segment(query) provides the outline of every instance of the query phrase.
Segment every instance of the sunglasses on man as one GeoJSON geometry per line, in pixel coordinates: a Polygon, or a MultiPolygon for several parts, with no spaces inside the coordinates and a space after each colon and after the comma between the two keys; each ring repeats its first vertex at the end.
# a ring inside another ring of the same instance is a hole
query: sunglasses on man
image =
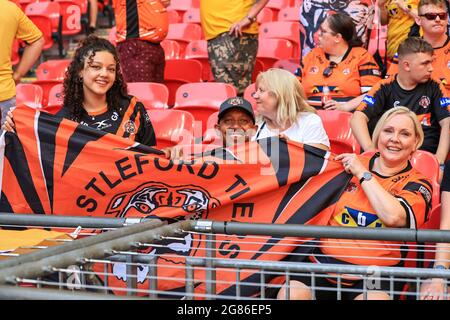
{"type": "Polygon", "coordinates": [[[331,76],[333,72],[333,69],[337,67],[337,63],[333,61],[331,61],[328,67],[324,69],[323,74],[324,77],[327,78],[331,76]]]}
{"type": "Polygon", "coordinates": [[[448,14],[449,13],[425,13],[418,16],[424,17],[428,20],[432,21],[437,19],[435,18],[438,17],[439,17],[440,20],[447,20],[448,14]]]}

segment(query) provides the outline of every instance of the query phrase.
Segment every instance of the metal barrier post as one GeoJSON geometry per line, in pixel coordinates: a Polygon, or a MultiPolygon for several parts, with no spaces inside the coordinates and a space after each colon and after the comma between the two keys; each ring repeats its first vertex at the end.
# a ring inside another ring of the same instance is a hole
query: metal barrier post
{"type": "Polygon", "coordinates": [[[207,234],[206,251],[206,261],[205,265],[206,269],[206,291],[208,295],[207,299],[211,299],[211,296],[216,294],[216,272],[214,264],[214,260],[216,255],[215,240],[215,234],[207,234]]]}

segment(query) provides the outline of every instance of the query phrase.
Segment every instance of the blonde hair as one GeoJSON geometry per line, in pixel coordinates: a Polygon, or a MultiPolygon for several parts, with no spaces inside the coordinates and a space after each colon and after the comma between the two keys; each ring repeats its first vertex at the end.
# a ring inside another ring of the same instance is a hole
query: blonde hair
{"type": "Polygon", "coordinates": [[[403,106],[393,107],[395,108],[390,109],[384,113],[377,123],[375,128],[373,132],[372,140],[375,146],[379,145],[378,144],[379,136],[382,129],[387,121],[391,118],[396,115],[405,115],[409,117],[413,121],[415,134],[418,139],[416,147],[417,150],[421,146],[424,140],[424,133],[422,127],[417,118],[416,114],[409,109],[403,106]]]}
{"type": "Polygon", "coordinates": [[[317,113],[314,108],[307,104],[305,94],[302,86],[299,80],[290,72],[282,69],[272,68],[259,74],[256,80],[256,87],[262,82],[267,86],[267,90],[276,97],[278,103],[277,108],[276,124],[281,127],[294,124],[297,120],[299,112],[308,112],[317,113]]]}

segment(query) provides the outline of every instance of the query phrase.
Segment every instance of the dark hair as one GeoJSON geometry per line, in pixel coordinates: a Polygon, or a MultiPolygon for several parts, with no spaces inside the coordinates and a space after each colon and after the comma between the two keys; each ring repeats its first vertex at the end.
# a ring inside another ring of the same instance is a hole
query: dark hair
{"type": "Polygon", "coordinates": [[[423,6],[430,5],[439,6],[443,8],[447,13],[447,8],[444,0],[420,0],[418,6],[418,8],[419,14],[421,10],[420,10],[423,6]]]}
{"type": "Polygon", "coordinates": [[[348,14],[343,12],[339,12],[329,16],[327,19],[330,28],[332,32],[341,34],[343,39],[347,42],[350,47],[355,47],[362,46],[362,41],[357,35],[355,25],[352,19],[348,14]]]}
{"type": "Polygon", "coordinates": [[[106,94],[108,110],[116,111],[122,116],[124,112],[120,105],[120,98],[126,97],[127,93],[126,84],[123,79],[120,68],[119,59],[115,48],[108,40],[100,38],[94,35],[90,35],[81,42],[75,53],[72,61],[66,71],[63,85],[64,103],[64,108],[69,108],[69,115],[70,119],[79,122],[83,113],[87,113],[83,107],[84,96],[83,87],[83,82],[79,75],[84,66],[86,59],[90,62],[97,52],[105,51],[112,54],[116,63],[116,78],[114,83],[106,94]]]}
{"type": "Polygon", "coordinates": [[[433,48],[428,42],[421,38],[417,37],[407,37],[399,46],[398,51],[398,55],[399,59],[403,58],[407,55],[414,53],[426,53],[433,54],[434,50],[433,48]]]}

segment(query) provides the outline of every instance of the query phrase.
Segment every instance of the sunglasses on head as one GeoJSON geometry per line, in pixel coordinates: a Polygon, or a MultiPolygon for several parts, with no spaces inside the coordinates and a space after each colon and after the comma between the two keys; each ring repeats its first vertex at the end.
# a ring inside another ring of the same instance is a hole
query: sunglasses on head
{"type": "Polygon", "coordinates": [[[333,69],[337,67],[337,63],[333,61],[331,61],[328,67],[324,69],[323,74],[324,77],[327,78],[331,76],[333,72],[333,69]]]}
{"type": "Polygon", "coordinates": [[[447,13],[425,13],[427,14],[423,14],[419,15],[422,16],[426,18],[428,20],[436,20],[436,17],[439,17],[441,21],[442,20],[446,20],[448,15],[447,13]]]}

